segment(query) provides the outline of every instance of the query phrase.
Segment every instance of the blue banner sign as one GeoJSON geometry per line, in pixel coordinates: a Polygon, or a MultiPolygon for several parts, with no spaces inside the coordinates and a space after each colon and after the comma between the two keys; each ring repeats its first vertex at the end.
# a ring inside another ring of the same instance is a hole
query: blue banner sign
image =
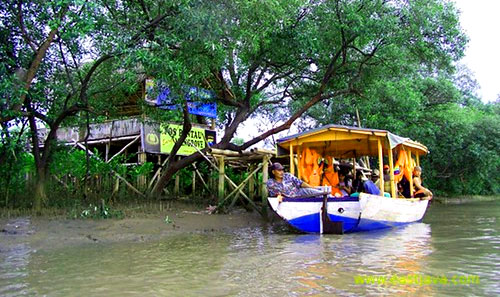
{"type": "MultiPolygon", "coordinates": [[[[213,118],[217,118],[217,106],[214,101],[215,95],[213,92],[202,88],[194,87],[187,88],[184,98],[187,102],[188,108],[188,112],[192,114],[213,118]]],[[[159,108],[172,110],[179,109],[178,98],[173,94],[168,86],[161,84],[155,85],[155,81],[151,79],[146,79],[146,96],[145,100],[149,103],[159,107],[159,108]],[[156,99],[155,96],[155,89],[158,89],[156,99]]]]}

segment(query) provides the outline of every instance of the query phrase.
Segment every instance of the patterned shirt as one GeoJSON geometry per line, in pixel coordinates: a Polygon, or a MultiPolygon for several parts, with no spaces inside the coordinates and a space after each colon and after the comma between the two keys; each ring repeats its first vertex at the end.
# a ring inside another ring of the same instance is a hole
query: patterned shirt
{"type": "Polygon", "coordinates": [[[267,181],[267,186],[268,192],[270,197],[276,197],[280,193],[285,196],[290,197],[297,196],[303,182],[299,179],[289,173],[285,173],[282,182],[279,182],[272,178],[267,181]]]}

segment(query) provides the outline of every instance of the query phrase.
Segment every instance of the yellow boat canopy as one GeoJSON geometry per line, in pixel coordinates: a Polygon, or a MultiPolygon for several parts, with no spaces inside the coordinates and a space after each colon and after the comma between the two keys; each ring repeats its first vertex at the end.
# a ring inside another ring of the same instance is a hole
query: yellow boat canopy
{"type": "Polygon", "coordinates": [[[278,152],[278,156],[290,154],[290,150],[297,154],[299,147],[302,149],[307,147],[316,149],[316,151],[328,154],[336,158],[350,158],[364,156],[377,156],[379,142],[385,152],[398,146],[415,155],[424,155],[428,153],[427,147],[420,143],[407,138],[401,137],[385,130],[370,129],[336,125],[327,125],[322,127],[282,138],[277,140],[278,152]]]}

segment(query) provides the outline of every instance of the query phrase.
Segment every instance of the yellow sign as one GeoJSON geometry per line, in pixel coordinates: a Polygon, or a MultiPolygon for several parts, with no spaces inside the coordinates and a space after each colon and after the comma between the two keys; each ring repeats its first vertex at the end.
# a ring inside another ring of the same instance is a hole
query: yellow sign
{"type": "MultiPolygon", "coordinates": [[[[196,152],[196,149],[192,146],[196,146],[201,151],[205,146],[205,130],[201,128],[192,127],[186,139],[182,145],[177,153],[179,155],[190,155],[196,152]]],[[[161,153],[170,153],[175,143],[179,138],[182,132],[182,126],[180,125],[169,124],[162,126],[160,137],[161,147],[160,146],[161,153]]]]}

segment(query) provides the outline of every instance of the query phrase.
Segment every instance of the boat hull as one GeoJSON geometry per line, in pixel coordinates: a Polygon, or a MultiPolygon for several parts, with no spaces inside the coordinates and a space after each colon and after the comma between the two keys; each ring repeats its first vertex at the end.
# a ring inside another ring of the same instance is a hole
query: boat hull
{"type": "MultiPolygon", "coordinates": [[[[350,197],[338,198],[328,197],[326,203],[326,211],[329,221],[341,224],[342,233],[365,231],[394,227],[422,220],[427,208],[428,200],[410,199],[397,199],[361,193],[359,197],[350,197]]],[[[300,199],[286,198],[280,203],[276,197],[269,197],[268,200],[273,210],[291,225],[302,232],[313,233],[327,233],[324,225],[329,223],[323,218],[324,198],[306,198],[300,199]]]]}

